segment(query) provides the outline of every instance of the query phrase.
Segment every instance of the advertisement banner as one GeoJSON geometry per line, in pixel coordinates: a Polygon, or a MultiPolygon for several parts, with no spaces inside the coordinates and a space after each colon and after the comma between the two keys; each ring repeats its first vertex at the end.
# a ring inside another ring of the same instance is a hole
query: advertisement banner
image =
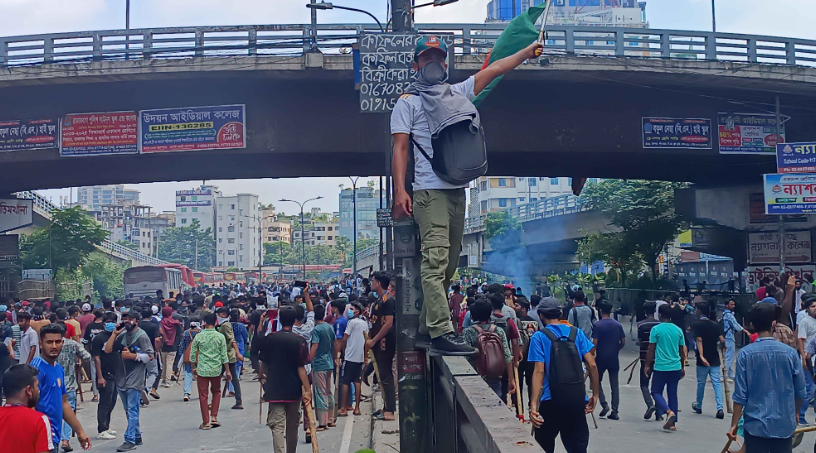
{"type": "Polygon", "coordinates": [[[176,196],[188,196],[208,195],[212,195],[212,191],[209,189],[194,189],[192,190],[180,190],[176,191],[176,196]]]}
{"type": "Polygon", "coordinates": [[[94,156],[103,155],[134,154],[138,152],[137,145],[137,118],[135,112],[112,112],[108,113],[92,113],[70,114],[63,117],[61,124],[61,134],[60,155],[68,157],[77,156],[94,156]]]}
{"type": "Polygon", "coordinates": [[[764,187],[765,209],[766,214],[803,214],[816,213],[816,174],[764,174],[764,187]]]}
{"type": "Polygon", "coordinates": [[[147,110],[140,111],[139,130],[139,148],[142,153],[244,148],[246,148],[245,105],[216,106],[147,110]]]}
{"type": "Polygon", "coordinates": [[[12,198],[14,199],[0,199],[0,233],[32,225],[33,223],[33,201],[29,200],[12,198]]]}
{"type": "Polygon", "coordinates": [[[801,143],[783,143],[777,144],[776,150],[777,156],[777,169],[778,173],[816,173],[816,142],[803,142],[801,143]]]}
{"type": "MultiPolygon", "coordinates": [[[[781,247],[780,234],[776,232],[761,232],[759,233],[749,233],[748,240],[748,262],[752,264],[760,264],[777,263],[781,260],[779,251],[781,247]]],[[[812,254],[811,231],[791,231],[785,233],[785,250],[784,254],[786,263],[807,263],[812,262],[812,254]]]]}
{"type": "MultiPolygon", "coordinates": [[[[778,279],[780,267],[779,263],[766,265],[751,265],[747,266],[746,281],[748,285],[758,285],[764,277],[768,277],[772,279],[778,279]]],[[[803,265],[786,265],[785,270],[786,274],[795,276],[797,280],[804,280],[806,276],[813,280],[816,273],[816,265],[809,264],[803,265]]]]}
{"type": "Polygon", "coordinates": [[[643,148],[679,148],[712,149],[712,134],[711,127],[712,123],[710,119],[694,118],[664,118],[642,117],[642,128],[643,148]]]}
{"type": "Polygon", "coordinates": [[[718,138],[720,154],[771,154],[776,152],[777,143],[785,143],[785,133],[784,120],[781,128],[781,140],[777,140],[776,116],[772,114],[759,114],[731,113],[719,112],[718,117],[718,138]]]}
{"type": "Polygon", "coordinates": [[[58,119],[38,119],[36,120],[16,120],[0,121],[0,152],[50,148],[55,148],[59,146],[58,123],[58,119]]]}
{"type": "Polygon", "coordinates": [[[200,201],[177,201],[176,204],[177,207],[188,207],[192,206],[194,207],[207,206],[211,206],[213,201],[209,200],[202,200],[200,201]]]}

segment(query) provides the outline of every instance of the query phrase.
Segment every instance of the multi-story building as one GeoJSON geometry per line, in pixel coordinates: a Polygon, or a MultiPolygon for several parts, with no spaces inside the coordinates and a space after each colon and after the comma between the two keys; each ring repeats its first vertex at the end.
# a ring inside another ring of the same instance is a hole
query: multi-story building
{"type": "Polygon", "coordinates": [[[128,204],[139,204],[140,198],[140,191],[133,189],[129,189],[125,188],[123,192],[123,197],[122,202],[128,204]]]}
{"type": "MultiPolygon", "coordinates": [[[[360,187],[356,189],[357,233],[357,239],[380,239],[380,229],[377,225],[377,210],[380,206],[380,191],[370,187],[360,187]]],[[[341,191],[339,196],[340,216],[340,230],[339,235],[347,237],[351,240],[354,236],[354,212],[355,208],[353,190],[348,187],[341,191]]]]}
{"type": "Polygon", "coordinates": [[[176,191],[175,227],[179,227],[190,226],[194,220],[198,220],[201,230],[206,231],[209,227],[215,237],[216,200],[221,196],[217,186],[203,185],[196,189],[176,191]]]}
{"type": "Polygon", "coordinates": [[[146,253],[151,256],[158,257],[158,252],[160,244],[162,240],[162,235],[166,229],[175,226],[175,214],[173,211],[156,215],[152,215],[149,219],[148,226],[152,232],[152,236],[154,239],[152,242],[152,248],[151,253],[146,253]]]}
{"type": "Polygon", "coordinates": [[[292,226],[290,221],[288,220],[279,219],[274,209],[264,209],[262,212],[262,234],[263,242],[266,243],[282,242],[291,243],[292,237],[292,226]]]}
{"type": "MultiPolygon", "coordinates": [[[[78,188],[77,195],[77,203],[90,211],[99,211],[101,206],[113,206],[123,203],[125,199],[125,189],[123,185],[120,184],[116,185],[103,185],[82,187],[78,188]]],[[[133,204],[138,204],[139,191],[128,189],[128,194],[133,204]],[[135,194],[135,201],[132,200],[135,194]]]]}
{"type": "MultiPolygon", "coordinates": [[[[530,202],[534,202],[550,197],[572,194],[572,178],[566,177],[481,177],[471,183],[471,205],[473,205],[475,195],[479,215],[501,210],[530,202]]],[[[468,215],[473,215],[472,208],[468,215]]],[[[589,181],[598,181],[594,178],[589,181]]]]}
{"type": "MultiPolygon", "coordinates": [[[[316,221],[314,222],[305,222],[303,228],[303,232],[305,239],[305,244],[310,246],[319,245],[325,245],[334,248],[339,232],[339,223],[337,217],[327,222],[316,221]]],[[[291,233],[292,239],[292,245],[295,247],[300,247],[301,237],[301,230],[299,226],[294,226],[291,233]]]]}
{"type": "Polygon", "coordinates": [[[147,255],[155,256],[156,250],[156,233],[153,228],[156,218],[151,213],[152,208],[148,206],[124,204],[116,205],[102,205],[96,210],[92,210],[88,213],[93,217],[110,233],[109,240],[116,242],[123,241],[138,245],[138,251],[147,255]]]}
{"type": "Polygon", "coordinates": [[[259,204],[258,195],[250,194],[239,194],[234,196],[220,196],[216,198],[216,261],[218,267],[235,267],[241,270],[255,268],[259,263],[259,253],[261,242],[262,211],[259,204]]]}

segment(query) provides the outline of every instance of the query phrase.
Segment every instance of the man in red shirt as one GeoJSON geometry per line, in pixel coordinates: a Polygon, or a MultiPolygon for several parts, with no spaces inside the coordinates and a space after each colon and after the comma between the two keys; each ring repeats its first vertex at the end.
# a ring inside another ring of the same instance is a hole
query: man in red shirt
{"type": "Polygon", "coordinates": [[[52,429],[47,416],[35,410],[40,395],[37,369],[29,365],[21,364],[9,368],[4,374],[4,388],[7,404],[0,408],[0,451],[5,452],[26,453],[44,453],[54,451],[55,446],[52,440],[52,429]]]}

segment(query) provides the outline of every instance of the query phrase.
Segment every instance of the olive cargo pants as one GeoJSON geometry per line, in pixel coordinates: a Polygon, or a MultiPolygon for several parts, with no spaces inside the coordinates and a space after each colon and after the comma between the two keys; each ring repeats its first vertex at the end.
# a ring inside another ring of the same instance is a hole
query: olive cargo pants
{"type": "Polygon", "coordinates": [[[413,200],[413,213],[420,230],[422,257],[421,268],[421,279],[424,297],[419,322],[419,334],[429,334],[433,339],[453,331],[451,324],[451,316],[446,293],[459,262],[464,228],[466,203],[465,190],[461,189],[429,190],[419,190],[415,192],[413,200]]]}

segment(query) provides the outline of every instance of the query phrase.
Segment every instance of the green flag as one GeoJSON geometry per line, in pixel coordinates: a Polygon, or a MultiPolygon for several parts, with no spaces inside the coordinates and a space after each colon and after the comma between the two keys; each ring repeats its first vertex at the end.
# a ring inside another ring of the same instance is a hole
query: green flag
{"type": "MultiPolygon", "coordinates": [[[[546,6],[546,1],[540,5],[531,7],[526,11],[513,19],[499,37],[496,42],[488,58],[488,64],[492,63],[508,56],[512,55],[525,48],[537,40],[540,30],[536,28],[535,23],[544,11],[546,6]]],[[[478,107],[484,100],[503,77],[498,77],[485,87],[472,102],[478,107]]]]}

